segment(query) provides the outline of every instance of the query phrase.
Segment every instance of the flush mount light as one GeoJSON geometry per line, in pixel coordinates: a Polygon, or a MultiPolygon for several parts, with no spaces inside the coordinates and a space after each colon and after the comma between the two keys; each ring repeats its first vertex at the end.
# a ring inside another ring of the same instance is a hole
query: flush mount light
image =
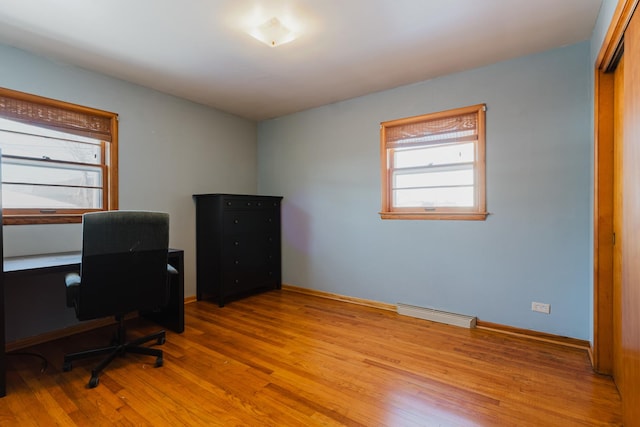
{"type": "Polygon", "coordinates": [[[297,34],[283,24],[277,17],[273,17],[257,27],[250,31],[250,35],[271,47],[275,47],[293,41],[297,36],[297,34]]]}

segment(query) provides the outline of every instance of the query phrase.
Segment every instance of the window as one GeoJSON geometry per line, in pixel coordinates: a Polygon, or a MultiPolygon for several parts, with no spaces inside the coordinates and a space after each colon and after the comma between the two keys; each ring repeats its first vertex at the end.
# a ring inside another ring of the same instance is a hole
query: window
{"type": "Polygon", "coordinates": [[[0,87],[0,148],[2,152],[2,201],[4,224],[64,223],[81,222],[81,215],[86,212],[117,209],[117,114],[10,90],[0,87]]]}
{"type": "Polygon", "coordinates": [[[381,123],[381,164],[382,186],[382,209],[380,213],[382,219],[449,219],[482,220],[486,219],[485,184],[485,104],[396,120],[381,123]]]}

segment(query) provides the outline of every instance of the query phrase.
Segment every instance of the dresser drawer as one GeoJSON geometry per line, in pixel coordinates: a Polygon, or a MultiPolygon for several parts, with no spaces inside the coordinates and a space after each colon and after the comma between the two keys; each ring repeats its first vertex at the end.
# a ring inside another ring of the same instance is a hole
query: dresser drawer
{"type": "Polygon", "coordinates": [[[273,289],[277,287],[277,282],[278,272],[274,269],[266,269],[265,269],[230,271],[225,272],[223,276],[223,289],[225,289],[225,297],[257,288],[269,288],[273,289]]]}
{"type": "Polygon", "coordinates": [[[272,236],[263,236],[237,235],[224,239],[223,248],[222,263],[223,267],[234,268],[244,268],[250,266],[258,266],[269,265],[280,261],[280,247],[278,239],[272,236]]]}
{"type": "Polygon", "coordinates": [[[279,228],[279,212],[275,211],[266,212],[256,211],[250,212],[236,211],[234,212],[227,212],[223,215],[222,224],[224,234],[249,233],[270,231],[279,228]]]}
{"type": "Polygon", "coordinates": [[[271,200],[258,198],[244,197],[227,197],[222,202],[223,210],[227,211],[244,210],[273,210],[278,209],[280,204],[279,200],[271,200]]]}

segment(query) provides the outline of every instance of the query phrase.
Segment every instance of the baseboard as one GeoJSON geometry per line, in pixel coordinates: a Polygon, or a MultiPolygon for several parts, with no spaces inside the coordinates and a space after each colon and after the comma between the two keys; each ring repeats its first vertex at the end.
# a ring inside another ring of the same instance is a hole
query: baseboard
{"type": "Polygon", "coordinates": [[[590,343],[589,341],[541,332],[499,324],[478,320],[477,319],[476,328],[494,331],[510,335],[519,336],[540,341],[562,345],[568,347],[577,348],[590,352],[590,343]]]}
{"type": "Polygon", "coordinates": [[[392,304],[389,304],[376,301],[347,296],[311,289],[299,287],[287,284],[282,284],[282,289],[288,291],[330,299],[340,301],[347,302],[359,305],[390,311],[396,312],[396,306],[392,304]]]}
{"type": "MultiPolygon", "coordinates": [[[[477,319],[475,327],[479,329],[483,329],[506,334],[560,345],[587,351],[592,359],[590,344],[589,341],[562,336],[504,325],[495,323],[487,322],[477,319]]],[[[389,311],[397,312],[397,306],[393,304],[389,304],[376,301],[352,297],[306,288],[299,287],[282,283],[282,289],[284,290],[340,301],[376,308],[389,311]]]]}
{"type": "Polygon", "coordinates": [[[184,301],[185,305],[188,304],[192,303],[197,301],[197,297],[195,296],[188,296],[190,297],[185,297],[184,301]]]}

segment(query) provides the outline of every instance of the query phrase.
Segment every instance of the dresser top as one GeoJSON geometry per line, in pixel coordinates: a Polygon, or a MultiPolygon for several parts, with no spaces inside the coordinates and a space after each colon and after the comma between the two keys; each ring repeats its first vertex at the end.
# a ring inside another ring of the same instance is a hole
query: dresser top
{"type": "Polygon", "coordinates": [[[210,193],[206,194],[194,194],[193,196],[194,198],[201,197],[223,197],[244,198],[263,198],[282,199],[282,196],[277,196],[255,195],[239,194],[217,193],[210,193]]]}

